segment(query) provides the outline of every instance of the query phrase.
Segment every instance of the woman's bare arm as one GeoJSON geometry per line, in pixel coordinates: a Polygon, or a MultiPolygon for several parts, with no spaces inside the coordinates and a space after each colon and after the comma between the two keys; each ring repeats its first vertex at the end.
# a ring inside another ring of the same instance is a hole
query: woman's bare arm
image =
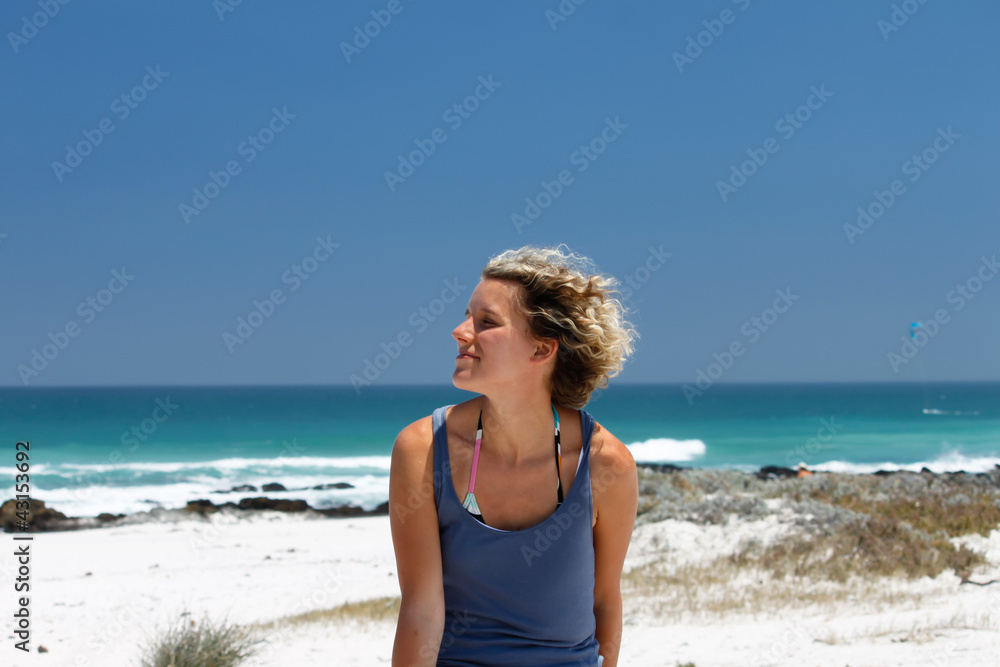
{"type": "Polygon", "coordinates": [[[604,656],[603,667],[617,667],[622,635],[622,600],[620,584],[622,569],[634,526],[638,501],[638,484],[636,464],[629,450],[605,428],[593,435],[598,447],[592,447],[592,485],[596,518],[594,529],[595,569],[594,611],[597,625],[596,634],[600,647],[600,655],[604,656]]]}
{"type": "Polygon", "coordinates": [[[392,653],[392,667],[422,667],[435,665],[444,629],[444,602],[439,531],[433,485],[433,435],[431,417],[427,417],[411,424],[401,431],[394,444],[391,460],[389,499],[389,516],[401,595],[401,604],[392,653]]]}

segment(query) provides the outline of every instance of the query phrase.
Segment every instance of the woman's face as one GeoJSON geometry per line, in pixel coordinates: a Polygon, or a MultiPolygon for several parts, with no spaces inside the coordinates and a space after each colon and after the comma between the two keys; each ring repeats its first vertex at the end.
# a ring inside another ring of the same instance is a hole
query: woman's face
{"type": "Polygon", "coordinates": [[[541,359],[537,354],[539,343],[530,335],[527,320],[515,309],[514,296],[521,286],[509,281],[485,279],[478,284],[470,298],[464,321],[451,333],[459,345],[453,382],[457,388],[483,393],[491,389],[506,388],[517,390],[531,373],[542,373],[541,359]]]}

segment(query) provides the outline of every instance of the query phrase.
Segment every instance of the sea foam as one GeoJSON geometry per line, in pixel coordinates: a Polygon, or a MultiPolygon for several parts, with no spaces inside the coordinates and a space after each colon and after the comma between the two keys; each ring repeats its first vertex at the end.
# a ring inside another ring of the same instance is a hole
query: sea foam
{"type": "Polygon", "coordinates": [[[688,461],[704,456],[706,451],[706,445],[700,440],[695,439],[689,440],[678,440],[667,438],[655,438],[626,445],[636,461],[648,463],[688,461]]]}

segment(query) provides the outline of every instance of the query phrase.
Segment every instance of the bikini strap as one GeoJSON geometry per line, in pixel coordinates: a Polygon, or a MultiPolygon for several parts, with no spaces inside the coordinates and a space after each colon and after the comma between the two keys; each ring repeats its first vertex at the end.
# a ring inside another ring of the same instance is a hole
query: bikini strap
{"type": "MultiPolygon", "coordinates": [[[[559,415],[553,403],[552,408],[555,424],[555,451],[557,467],[557,494],[558,500],[557,507],[561,505],[564,499],[563,490],[561,482],[561,449],[559,415]]],[[[477,427],[477,431],[468,493],[473,495],[475,484],[479,457],[481,448],[482,432],[482,411],[480,411],[477,427]]]]}
{"type": "Polygon", "coordinates": [[[481,446],[482,434],[482,412],[481,410],[479,417],[472,465],[472,469],[470,477],[469,492],[470,494],[474,492],[476,477],[481,446]]]}
{"type": "Polygon", "coordinates": [[[559,415],[553,403],[552,407],[555,423],[555,443],[557,470],[557,496],[558,500],[557,504],[557,508],[561,505],[564,499],[561,481],[561,447],[560,438],[559,415]]]}

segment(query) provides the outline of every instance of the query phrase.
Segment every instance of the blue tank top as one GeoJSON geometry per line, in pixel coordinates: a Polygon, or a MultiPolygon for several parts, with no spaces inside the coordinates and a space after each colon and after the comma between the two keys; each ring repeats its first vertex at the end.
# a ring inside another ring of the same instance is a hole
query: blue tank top
{"type": "Polygon", "coordinates": [[[507,665],[595,667],[601,664],[594,611],[595,560],[593,542],[593,509],[589,462],[590,444],[595,422],[590,414],[580,409],[583,444],[576,476],[562,505],[541,523],[523,530],[505,531],[491,527],[475,519],[462,505],[452,480],[445,423],[446,406],[435,409],[432,419],[434,435],[434,489],[440,533],[446,622],[436,664],[440,667],[507,665]]]}

